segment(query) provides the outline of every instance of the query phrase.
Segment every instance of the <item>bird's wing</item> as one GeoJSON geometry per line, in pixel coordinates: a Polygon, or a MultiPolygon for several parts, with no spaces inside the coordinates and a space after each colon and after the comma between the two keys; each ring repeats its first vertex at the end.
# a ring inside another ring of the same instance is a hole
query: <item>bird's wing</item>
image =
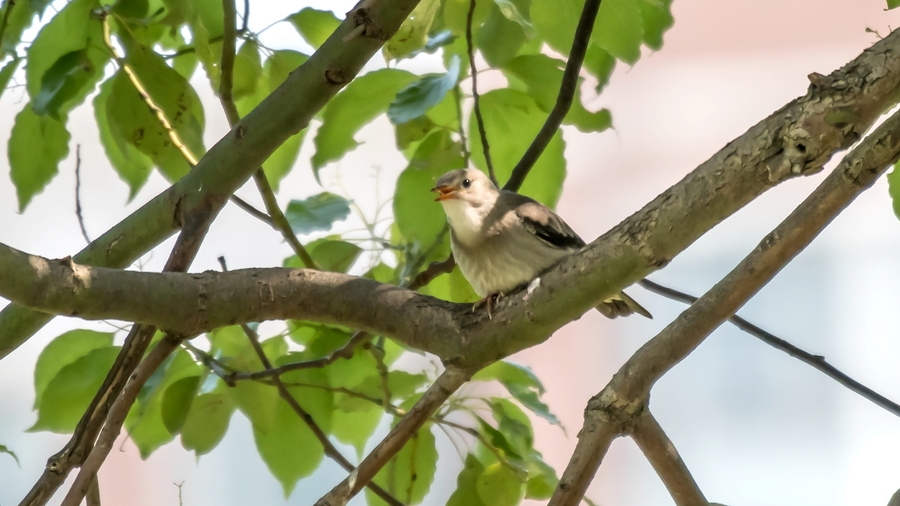
{"type": "Polygon", "coordinates": [[[583,247],[585,243],[559,216],[546,206],[530,198],[511,192],[504,192],[501,196],[501,200],[505,200],[507,205],[514,209],[516,215],[520,220],[525,229],[543,242],[552,247],[562,249],[577,249],[583,247]]]}

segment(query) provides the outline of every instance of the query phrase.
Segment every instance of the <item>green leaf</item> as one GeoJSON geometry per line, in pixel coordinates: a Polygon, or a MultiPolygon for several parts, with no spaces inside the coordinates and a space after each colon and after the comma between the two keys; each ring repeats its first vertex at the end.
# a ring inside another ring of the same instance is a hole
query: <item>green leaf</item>
{"type": "Polygon", "coordinates": [[[246,96],[252,95],[255,91],[261,78],[262,70],[258,46],[256,42],[252,41],[246,41],[235,55],[233,71],[233,80],[232,95],[234,100],[238,100],[246,96]]]}
{"type": "Polygon", "coordinates": [[[35,399],[34,408],[38,408],[44,392],[54,377],[66,366],[74,362],[80,358],[97,349],[111,347],[113,343],[113,333],[103,333],[90,330],[79,329],[67,332],[56,337],[42,350],[37,360],[34,373],[35,399]]]}
{"type": "Polygon", "coordinates": [[[388,386],[393,398],[404,400],[414,394],[421,387],[427,383],[428,379],[426,375],[422,374],[414,374],[399,370],[389,371],[388,378],[388,386]]]}
{"type": "MultiPolygon", "coordinates": [[[[426,424],[420,430],[416,432],[392,460],[380,470],[373,481],[389,491],[394,491],[395,497],[405,504],[415,504],[421,502],[427,493],[433,480],[438,456],[435,444],[435,439],[430,429],[430,424],[426,424]]],[[[368,505],[373,506],[385,504],[382,500],[367,490],[368,505]]]]}
{"type": "Polygon", "coordinates": [[[6,90],[9,83],[20,62],[24,60],[23,58],[15,57],[7,63],[0,71],[0,98],[6,90]]]}
{"type": "Polygon", "coordinates": [[[279,401],[276,405],[272,423],[268,431],[263,431],[254,423],[253,429],[254,439],[261,458],[283,487],[285,498],[289,497],[299,479],[312,474],[318,467],[324,456],[323,448],[309,428],[293,410],[284,401],[279,401]]]}
{"type": "MultiPolygon", "coordinates": [[[[555,105],[562,81],[565,63],[542,54],[519,56],[508,62],[504,68],[508,78],[515,77],[523,83],[528,93],[536,102],[542,111],[549,113],[555,105]]],[[[573,101],[572,107],[564,120],[564,124],[574,124],[581,132],[600,132],[611,126],[611,117],[608,110],[603,109],[595,113],[587,111],[581,102],[580,91],[573,101]]],[[[579,79],[579,91],[581,79],[579,79]]]]}
{"type": "Polygon", "coordinates": [[[4,445],[0,444],[0,454],[7,454],[11,456],[16,462],[21,468],[21,464],[17,456],[14,452],[10,450],[4,445]]]}
{"type": "Polygon", "coordinates": [[[517,472],[500,462],[495,462],[485,468],[478,478],[476,484],[476,489],[481,501],[485,504],[493,506],[513,506],[519,504],[524,495],[524,488],[517,472]]]}
{"type": "Polygon", "coordinates": [[[461,144],[455,141],[447,130],[434,130],[419,145],[409,165],[399,176],[394,196],[393,208],[396,224],[400,232],[408,242],[423,245],[431,245],[446,225],[446,217],[440,205],[434,201],[434,194],[430,191],[437,179],[449,170],[465,166],[461,144]]]}
{"type": "MultiPolygon", "coordinates": [[[[491,153],[496,174],[501,184],[507,180],[513,168],[531,143],[546,119],[546,115],[529,95],[519,91],[510,89],[497,89],[482,95],[480,102],[491,153]]],[[[566,162],[563,156],[564,146],[560,133],[558,131],[531,171],[521,188],[520,193],[532,197],[553,209],[560,195],[565,173],[566,162]]],[[[481,141],[474,113],[470,118],[469,127],[470,137],[469,141],[473,164],[486,171],[481,141]]]]}
{"type": "Polygon", "coordinates": [[[888,10],[893,9],[899,6],[900,6],[900,0],[887,0],[887,6],[888,10]]]}
{"type": "Polygon", "coordinates": [[[429,75],[424,77],[399,91],[388,109],[387,114],[393,124],[402,124],[422,116],[430,109],[441,102],[449,91],[455,87],[459,79],[460,61],[459,57],[453,57],[446,73],[441,75],[429,75]]]}
{"type": "Polygon", "coordinates": [[[492,67],[502,66],[517,54],[525,43],[526,37],[521,26],[508,18],[502,13],[500,8],[494,8],[476,37],[477,45],[486,61],[492,67]]]}
{"type": "Polygon", "coordinates": [[[377,428],[383,416],[383,411],[380,406],[343,394],[335,394],[335,410],[332,414],[332,433],[335,438],[342,443],[351,445],[355,448],[359,459],[363,456],[367,442],[377,428]],[[344,409],[349,404],[354,409],[344,409]]]}
{"type": "Polygon", "coordinates": [[[400,150],[406,150],[411,145],[420,141],[426,137],[433,129],[437,125],[429,116],[425,115],[400,124],[395,124],[397,145],[400,150]]]}
{"type": "Polygon", "coordinates": [[[462,274],[457,266],[448,275],[440,276],[427,285],[422,292],[443,300],[454,302],[473,302],[481,299],[474,291],[471,286],[462,274]]]}
{"type": "Polygon", "coordinates": [[[30,2],[22,1],[11,2],[6,0],[0,10],[0,19],[6,19],[6,28],[0,41],[0,57],[5,54],[16,55],[16,47],[20,44],[22,35],[25,29],[31,25],[35,17],[35,11],[30,7],[30,2]],[[8,14],[5,10],[12,9],[8,14]]]}
{"type": "Polygon", "coordinates": [[[112,90],[114,79],[108,79],[101,84],[99,92],[93,101],[95,119],[99,130],[100,139],[110,163],[120,178],[128,184],[130,190],[129,195],[130,202],[146,182],[153,167],[153,161],[125,140],[119,129],[111,127],[107,113],[107,103],[112,90]]]}
{"type": "Polygon", "coordinates": [[[449,499],[446,506],[492,506],[491,503],[487,503],[483,502],[478,492],[477,485],[478,479],[484,471],[484,466],[475,455],[470,453],[465,456],[464,467],[457,478],[457,487],[449,499]]]}
{"type": "Polygon", "coordinates": [[[495,428],[479,416],[477,419],[479,423],[479,431],[492,447],[501,451],[504,456],[508,459],[513,459],[519,461],[523,461],[523,456],[521,449],[517,449],[513,443],[507,437],[502,431],[495,428]]]}
{"type": "Polygon", "coordinates": [[[498,429],[506,437],[516,450],[519,455],[524,456],[529,455],[533,449],[534,436],[530,420],[526,414],[513,403],[505,399],[493,398],[488,403],[491,407],[493,416],[498,425],[498,429]]]}
{"type": "Polygon", "coordinates": [[[891,172],[887,176],[889,194],[892,200],[892,205],[895,215],[900,219],[900,169],[898,169],[899,164],[895,164],[891,172]]]}
{"type": "Polygon", "coordinates": [[[538,452],[534,451],[528,461],[528,479],[526,483],[526,488],[525,497],[528,499],[545,500],[550,498],[558,485],[559,481],[555,470],[546,463],[538,452]]]}
{"type": "Polygon", "coordinates": [[[161,413],[163,422],[167,430],[172,434],[176,434],[180,431],[184,424],[195,397],[199,391],[201,376],[190,376],[179,380],[167,387],[163,395],[161,407],[161,413]]]}
{"type": "Polygon", "coordinates": [[[286,18],[291,24],[293,24],[303,39],[315,49],[318,49],[340,24],[341,22],[332,11],[324,10],[319,10],[308,7],[302,9],[298,12],[286,18]]]}
{"type": "Polygon", "coordinates": [[[435,17],[441,6],[441,0],[421,0],[394,35],[383,47],[383,56],[386,61],[397,60],[411,56],[418,50],[422,49],[428,41],[427,37],[435,17]]]}
{"type": "Polygon", "coordinates": [[[34,196],[42,191],[58,171],[57,167],[59,163],[68,153],[69,133],[61,122],[48,116],[38,116],[33,111],[29,103],[16,117],[9,140],[8,153],[11,179],[16,187],[20,213],[24,211],[34,196]],[[34,148],[40,145],[40,149],[34,148]]]}
{"type": "Polygon", "coordinates": [[[215,392],[198,395],[193,402],[181,428],[181,441],[184,448],[188,450],[193,450],[198,457],[209,452],[222,440],[226,432],[235,408],[233,401],[226,393],[215,392]]]}
{"type": "Polygon", "coordinates": [[[323,192],[303,200],[291,200],[286,210],[285,215],[295,234],[307,234],[317,231],[326,231],[331,229],[335,222],[346,220],[350,213],[350,201],[340,196],[327,192],[323,192]]]}
{"type": "Polygon", "coordinates": [[[100,6],[96,0],[72,0],[42,28],[28,50],[28,63],[26,67],[26,88],[33,101],[35,112],[42,115],[45,106],[54,96],[41,98],[41,93],[44,88],[46,79],[47,86],[57,88],[51,95],[60,95],[48,111],[64,111],[81,102],[102,74],[103,66],[109,58],[107,50],[103,45],[102,25],[100,21],[92,15],[92,10],[100,6]],[[59,61],[65,56],[82,50],[80,55],[70,56],[68,60],[59,61]],[[88,71],[78,73],[75,67],[88,71]]]}
{"type": "Polygon", "coordinates": [[[60,57],[42,76],[40,92],[34,100],[32,106],[35,113],[40,115],[47,114],[60,120],[59,108],[67,98],[65,91],[77,90],[88,78],[94,69],[88,57],[86,49],[80,49],[66,54],[60,57]]]}
{"type": "Polygon", "coordinates": [[[256,382],[242,381],[227,390],[238,409],[250,420],[256,433],[266,434],[273,430],[275,424],[278,407],[281,402],[279,395],[275,388],[256,382]]]}
{"type": "Polygon", "coordinates": [[[637,0],[605,0],[600,6],[591,40],[617,58],[632,65],[639,59],[641,54],[640,47],[644,36],[643,32],[644,22],[637,0]]]}
{"type": "MultiPolygon", "coordinates": [[[[444,5],[444,13],[443,17],[446,27],[455,35],[462,36],[466,33],[466,28],[468,12],[470,4],[470,0],[445,0],[444,5]]],[[[495,4],[490,1],[485,0],[483,1],[476,1],[476,6],[472,17],[473,37],[476,41],[479,30],[493,8],[495,4]]],[[[466,43],[463,36],[457,40],[464,48],[466,43]]]]}
{"type": "MultiPolygon", "coordinates": [[[[574,36],[574,32],[580,16],[583,5],[583,0],[532,0],[530,15],[532,22],[537,33],[553,50],[565,56],[569,54],[574,36]]],[[[595,25],[594,32],[599,29],[595,25]]]]}
{"type": "MultiPolygon", "coordinates": [[[[671,6],[672,0],[639,0],[638,5],[641,11],[643,22],[643,43],[654,50],[660,50],[663,45],[663,33],[673,26],[674,22],[671,12],[671,6]]],[[[895,2],[900,5],[900,0],[888,0],[888,3],[895,2]]]]}
{"type": "Polygon", "coordinates": [[[526,388],[533,388],[540,394],[545,393],[545,388],[530,367],[506,361],[499,361],[492,364],[478,372],[472,377],[471,381],[487,381],[496,380],[500,381],[505,385],[514,385],[526,388]]]}
{"type": "Polygon", "coordinates": [[[510,0],[494,0],[500,11],[507,19],[520,25],[526,37],[529,39],[533,38],[536,34],[534,28],[529,19],[526,18],[524,14],[520,10],[516,3],[510,0]]]}
{"type": "MultiPolygon", "coordinates": [[[[312,257],[322,270],[336,272],[346,272],[356,261],[362,252],[362,249],[354,244],[330,238],[324,238],[312,242],[306,245],[307,249],[312,257]]],[[[301,268],[305,267],[296,255],[285,260],[284,267],[301,268]]]]}
{"type": "Polygon", "coordinates": [[[583,68],[596,78],[598,82],[595,88],[596,93],[600,93],[608,83],[616,63],[616,59],[606,51],[595,44],[591,44],[588,48],[583,66],[583,68]]]}
{"type": "MultiPolygon", "coordinates": [[[[195,158],[200,158],[205,151],[202,138],[205,120],[202,105],[193,87],[157,54],[148,48],[135,43],[128,47],[128,62],[154,103],[163,111],[173,129],[195,158]]],[[[184,155],[173,143],[168,132],[153,112],[148,107],[126,73],[120,69],[113,78],[112,88],[107,103],[107,115],[111,128],[118,130],[120,135],[129,143],[151,159],[169,180],[177,180],[189,171],[190,166],[184,155]]]]}
{"type": "Polygon", "coordinates": [[[358,144],[353,137],[358,130],[385,111],[396,96],[397,92],[415,80],[417,76],[406,71],[395,69],[382,69],[359,77],[352,81],[344,90],[331,100],[325,108],[322,115],[323,122],[317,131],[314,141],[316,151],[312,158],[312,163],[317,179],[319,170],[328,163],[342,158],[345,153],[355,148],[358,144]]]}
{"type": "Polygon", "coordinates": [[[38,420],[28,431],[44,430],[63,434],[72,432],[105,378],[119,352],[120,347],[106,346],[94,349],[70,363],[62,367],[44,389],[38,408],[38,420]]]}

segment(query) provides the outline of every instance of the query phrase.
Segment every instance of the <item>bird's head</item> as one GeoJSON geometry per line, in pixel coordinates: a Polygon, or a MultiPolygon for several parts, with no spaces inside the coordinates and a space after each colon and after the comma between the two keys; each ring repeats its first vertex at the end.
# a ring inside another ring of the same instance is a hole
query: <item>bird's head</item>
{"type": "Polygon", "coordinates": [[[440,177],[431,191],[439,193],[435,201],[439,201],[446,206],[456,201],[468,204],[474,207],[480,207],[486,204],[491,204],[496,201],[499,192],[487,175],[476,169],[458,169],[449,172],[440,177]]]}

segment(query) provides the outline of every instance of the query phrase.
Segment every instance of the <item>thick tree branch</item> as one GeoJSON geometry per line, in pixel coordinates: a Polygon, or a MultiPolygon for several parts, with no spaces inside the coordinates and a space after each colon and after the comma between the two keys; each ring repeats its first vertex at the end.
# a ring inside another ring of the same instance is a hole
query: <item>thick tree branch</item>
{"type": "MultiPolygon", "coordinates": [[[[890,400],[847,375],[832,365],[822,356],[809,353],[770,333],[739,316],[735,315],[727,320],[732,323],[738,328],[757,338],[775,348],[813,367],[859,395],[895,415],[900,416],[900,405],[890,400]]],[[[639,284],[650,291],[687,304],[692,304],[697,301],[697,297],[658,284],[644,278],[639,284]]]]}
{"type": "Polygon", "coordinates": [[[600,6],[602,0],[586,0],[575,32],[572,45],[565,68],[556,103],[542,127],[531,144],[513,169],[511,175],[502,189],[515,192],[519,190],[528,173],[537,161],[560,127],[572,104],[577,88],[579,74],[583,63],[600,6]]]}
{"type": "Polygon", "coordinates": [[[316,502],[316,506],[343,506],[375,477],[377,473],[431,417],[434,413],[460,386],[467,382],[475,371],[463,369],[450,365],[422,396],[409,411],[348,477],[336,486],[331,491],[316,502]]]}
{"type": "Polygon", "coordinates": [[[707,506],[708,503],[676,449],[649,410],[645,410],[635,421],[631,429],[631,436],[653,467],[657,474],[662,480],[677,506],[707,506]]]}
{"type": "Polygon", "coordinates": [[[585,415],[585,424],[570,462],[550,503],[554,506],[574,506],[580,502],[612,439],[629,431],[634,420],[645,409],[650,389],[657,380],[695,349],[711,332],[725,321],[817,236],[852,200],[871,185],[879,175],[900,158],[900,113],[896,113],[859,144],[800,206],[760,243],[741,263],[659,334],[639,349],[622,367],[606,387],[589,402],[585,415]]]}
{"type": "MultiPolygon", "coordinates": [[[[417,4],[419,0],[381,0],[365,7],[364,12],[355,9],[317,51],[275,91],[236,125],[225,137],[212,147],[194,169],[181,180],[104,234],[75,256],[75,260],[85,264],[123,268],[179,230],[185,219],[199,215],[215,215],[234,191],[244,183],[272,152],[290,136],[302,130],[327,101],[356,76],[360,69],[394,32],[417,4]],[[346,42],[342,38],[361,25],[367,25],[366,35],[346,42]]],[[[0,357],[7,355],[46,323],[52,316],[13,305],[0,312],[0,357]]]]}

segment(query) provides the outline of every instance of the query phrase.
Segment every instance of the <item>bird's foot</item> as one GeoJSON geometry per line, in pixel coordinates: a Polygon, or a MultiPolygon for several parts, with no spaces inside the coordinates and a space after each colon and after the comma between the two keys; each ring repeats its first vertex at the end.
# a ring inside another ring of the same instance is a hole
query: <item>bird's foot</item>
{"type": "Polygon", "coordinates": [[[499,303],[500,299],[505,295],[501,292],[496,292],[498,293],[490,294],[484,298],[474,303],[472,308],[473,312],[479,307],[483,305],[487,308],[489,319],[492,319],[492,311],[495,303],[499,303]]]}

